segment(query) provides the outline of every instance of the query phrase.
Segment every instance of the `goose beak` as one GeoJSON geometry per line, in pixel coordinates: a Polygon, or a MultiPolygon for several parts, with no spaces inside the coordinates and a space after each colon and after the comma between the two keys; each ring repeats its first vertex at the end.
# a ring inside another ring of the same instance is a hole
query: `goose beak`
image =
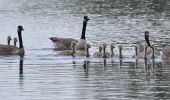
{"type": "Polygon", "coordinates": [[[87,20],[91,20],[87,17],[89,16],[84,16],[84,20],[89,21],[87,20]]]}
{"type": "Polygon", "coordinates": [[[18,27],[18,31],[24,31],[24,29],[20,24],[18,27]]]}

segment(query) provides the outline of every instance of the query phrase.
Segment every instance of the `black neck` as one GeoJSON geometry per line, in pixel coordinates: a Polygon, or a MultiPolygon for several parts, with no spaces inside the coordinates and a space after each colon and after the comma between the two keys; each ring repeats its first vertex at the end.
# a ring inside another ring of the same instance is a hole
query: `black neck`
{"type": "Polygon", "coordinates": [[[22,38],[21,31],[18,31],[19,44],[19,48],[24,48],[23,45],[22,38]]]}
{"type": "Polygon", "coordinates": [[[8,40],[8,45],[10,45],[10,40],[8,40]]]}
{"type": "Polygon", "coordinates": [[[148,46],[152,46],[150,44],[149,37],[147,34],[145,37],[145,40],[148,46]]]}
{"type": "Polygon", "coordinates": [[[83,21],[83,25],[82,32],[81,39],[86,39],[85,35],[87,23],[87,21],[83,21]]]}

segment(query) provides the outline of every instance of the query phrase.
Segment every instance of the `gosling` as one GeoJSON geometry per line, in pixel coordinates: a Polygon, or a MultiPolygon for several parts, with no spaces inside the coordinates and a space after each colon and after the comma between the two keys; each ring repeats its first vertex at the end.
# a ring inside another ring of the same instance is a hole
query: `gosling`
{"type": "Polygon", "coordinates": [[[10,45],[10,41],[12,40],[11,36],[8,36],[7,39],[7,45],[10,45]]]}
{"type": "Polygon", "coordinates": [[[75,48],[76,44],[73,40],[71,43],[71,46],[72,50],[68,50],[60,51],[58,54],[58,55],[63,56],[73,56],[74,57],[76,52],[75,48]]]}
{"type": "Polygon", "coordinates": [[[90,56],[89,52],[89,48],[91,48],[90,44],[86,43],[85,48],[85,50],[80,50],[76,51],[76,56],[84,56],[89,57],[90,56]]]}
{"type": "Polygon", "coordinates": [[[102,46],[100,45],[99,47],[99,51],[93,53],[93,57],[101,57],[103,53],[102,50],[102,46]]]}
{"type": "Polygon", "coordinates": [[[13,40],[14,40],[14,45],[16,48],[18,40],[17,39],[15,36],[13,40]]]}

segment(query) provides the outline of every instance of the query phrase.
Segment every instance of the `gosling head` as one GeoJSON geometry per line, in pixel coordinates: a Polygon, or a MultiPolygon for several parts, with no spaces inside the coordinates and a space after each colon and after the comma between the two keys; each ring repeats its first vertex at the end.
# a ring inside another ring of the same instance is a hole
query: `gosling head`
{"type": "Polygon", "coordinates": [[[103,48],[106,48],[107,44],[106,46],[106,43],[103,43],[103,48]]]}
{"type": "Polygon", "coordinates": [[[11,39],[12,40],[10,35],[9,37],[8,35],[7,40],[9,46],[10,44],[11,39]]]}
{"type": "Polygon", "coordinates": [[[16,37],[14,37],[13,41],[14,39],[14,46],[16,46],[17,41],[18,41],[16,37]]]}
{"type": "Polygon", "coordinates": [[[73,40],[71,43],[72,48],[74,46],[76,46],[76,44],[73,40]]]}
{"type": "Polygon", "coordinates": [[[84,16],[84,21],[87,22],[89,20],[91,20],[87,17],[89,16],[84,16]]]}
{"type": "Polygon", "coordinates": [[[99,48],[99,52],[102,52],[102,46],[100,44],[99,48]]]}
{"type": "Polygon", "coordinates": [[[121,44],[119,47],[119,50],[122,50],[123,48],[123,46],[121,44]]]}
{"type": "Polygon", "coordinates": [[[111,44],[110,47],[111,51],[112,50],[115,48],[114,44],[111,44]]]}
{"type": "Polygon", "coordinates": [[[87,43],[85,47],[86,49],[91,48],[90,44],[87,43]]]}
{"type": "Polygon", "coordinates": [[[14,37],[14,42],[17,42],[18,41],[16,37],[14,37]]]}

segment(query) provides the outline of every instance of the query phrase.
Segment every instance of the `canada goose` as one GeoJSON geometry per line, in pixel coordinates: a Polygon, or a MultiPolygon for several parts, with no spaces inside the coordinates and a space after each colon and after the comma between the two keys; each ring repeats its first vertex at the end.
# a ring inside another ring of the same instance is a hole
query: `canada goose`
{"type": "Polygon", "coordinates": [[[14,37],[13,41],[14,39],[14,45],[16,48],[16,45],[17,41],[18,41],[16,37],[14,37]]]}
{"type": "Polygon", "coordinates": [[[106,43],[103,43],[103,51],[102,58],[108,58],[109,57],[109,53],[106,52],[106,45],[107,47],[106,43]]]}
{"type": "Polygon", "coordinates": [[[93,56],[96,57],[101,57],[103,53],[102,50],[102,46],[99,46],[99,51],[93,53],[93,56]]]}
{"type": "Polygon", "coordinates": [[[110,57],[113,57],[115,55],[113,51],[113,49],[116,47],[112,44],[111,43],[110,48],[111,52],[110,57]]]}
{"type": "Polygon", "coordinates": [[[77,50],[76,52],[76,56],[84,56],[89,57],[90,56],[89,52],[89,48],[91,48],[90,44],[86,43],[85,48],[84,50],[77,50]]]}
{"type": "Polygon", "coordinates": [[[7,45],[10,45],[10,41],[12,40],[10,35],[9,37],[8,35],[7,40],[7,45]]]}
{"type": "Polygon", "coordinates": [[[104,42],[102,46],[99,46],[99,52],[95,52],[93,55],[94,57],[98,57],[103,58],[113,57],[114,55],[113,49],[115,48],[113,44],[110,45],[111,53],[107,52],[106,51],[106,46],[107,46],[104,42]],[[104,50],[103,51],[103,52],[100,51],[104,50]]]}
{"type": "Polygon", "coordinates": [[[57,54],[59,55],[64,56],[73,56],[74,57],[76,52],[75,49],[76,44],[73,40],[71,43],[71,46],[72,50],[67,50],[61,51],[57,54]]]}
{"type": "Polygon", "coordinates": [[[71,50],[71,42],[73,41],[79,44],[76,45],[76,49],[84,49],[85,48],[86,40],[85,34],[86,30],[86,28],[88,20],[91,20],[87,17],[89,16],[84,16],[83,24],[82,33],[81,37],[79,41],[71,38],[64,38],[52,37],[48,38],[53,42],[56,49],[59,50],[71,50]]]}
{"type": "Polygon", "coordinates": [[[119,47],[119,58],[123,58],[122,52],[123,46],[121,44],[119,47]]]}
{"type": "Polygon", "coordinates": [[[19,48],[11,45],[2,45],[1,43],[0,48],[0,55],[24,55],[25,53],[22,40],[22,36],[21,32],[24,30],[22,26],[18,26],[17,33],[18,31],[19,44],[19,48]]]}
{"type": "Polygon", "coordinates": [[[156,49],[155,47],[151,47],[154,45],[151,46],[150,40],[149,40],[149,32],[148,31],[145,31],[145,33],[144,33],[144,38],[145,38],[146,45],[145,46],[141,45],[138,47],[138,53],[137,54],[138,54],[138,57],[137,58],[146,58],[144,56],[152,55],[154,53],[154,56],[160,56],[161,54],[160,53],[159,50],[156,49]],[[145,53],[145,49],[146,49],[146,53],[145,53]],[[154,52],[153,52],[154,49],[154,52]],[[145,54],[147,54],[145,55],[145,54]],[[147,47],[146,47],[147,46],[147,47]]]}
{"type": "Polygon", "coordinates": [[[162,53],[162,58],[166,60],[170,60],[170,46],[167,46],[163,48],[162,53]]]}

